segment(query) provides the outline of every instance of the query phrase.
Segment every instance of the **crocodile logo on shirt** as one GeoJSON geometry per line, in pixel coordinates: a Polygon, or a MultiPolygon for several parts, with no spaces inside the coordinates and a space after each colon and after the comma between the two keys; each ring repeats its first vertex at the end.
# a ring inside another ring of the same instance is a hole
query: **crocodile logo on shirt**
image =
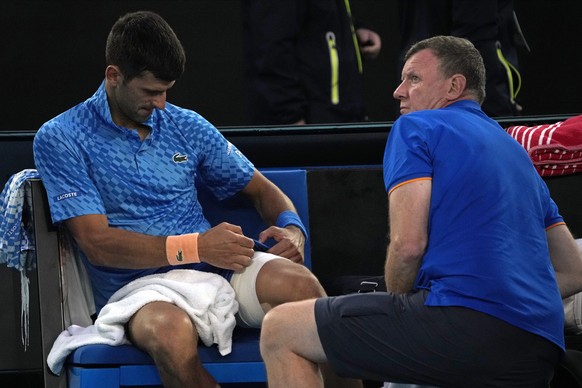
{"type": "Polygon", "coordinates": [[[179,151],[172,156],[173,163],[183,163],[187,161],[188,160],[188,156],[186,155],[182,155],[179,151]]]}

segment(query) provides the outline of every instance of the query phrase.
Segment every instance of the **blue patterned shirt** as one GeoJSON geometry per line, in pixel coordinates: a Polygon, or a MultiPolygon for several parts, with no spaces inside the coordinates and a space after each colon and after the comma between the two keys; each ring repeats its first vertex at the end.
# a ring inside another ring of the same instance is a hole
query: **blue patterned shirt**
{"type": "MultiPolygon", "coordinates": [[[[217,198],[222,199],[233,195],[245,187],[253,176],[254,168],[250,161],[233,145],[224,138],[217,129],[197,113],[168,103],[164,110],[156,110],[144,124],[151,128],[150,134],[143,142],[136,131],[118,126],[112,120],[103,83],[92,97],[44,124],[37,133],[34,142],[35,162],[47,191],[53,222],[58,223],[70,218],[90,214],[103,214],[107,216],[110,226],[151,235],[163,236],[206,231],[211,226],[203,215],[201,206],[197,199],[195,181],[203,182],[217,198]]],[[[85,258],[85,263],[92,281],[98,310],[116,290],[135,278],[172,268],[137,270],[116,269],[92,266],[85,258]]],[[[229,273],[203,263],[194,266],[201,270],[229,273]]]]}

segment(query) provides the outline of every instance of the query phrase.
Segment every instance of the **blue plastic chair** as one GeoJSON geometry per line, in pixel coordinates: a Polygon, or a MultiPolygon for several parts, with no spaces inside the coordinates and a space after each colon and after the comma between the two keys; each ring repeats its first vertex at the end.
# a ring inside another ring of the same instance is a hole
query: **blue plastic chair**
{"type": "MultiPolygon", "coordinates": [[[[151,357],[137,348],[130,345],[117,346],[99,345],[89,345],[78,348],[67,358],[66,367],[69,388],[115,388],[123,386],[152,386],[161,385],[161,380],[151,357]]],[[[50,273],[55,271],[55,254],[58,255],[58,246],[55,241],[57,232],[55,228],[51,227],[44,189],[39,180],[33,187],[33,211],[35,222],[39,279],[39,294],[43,335],[43,354],[45,361],[52,342],[64,328],[62,322],[58,329],[49,329],[47,325],[57,325],[56,320],[46,315],[55,315],[55,299],[50,296],[56,292],[50,273]]],[[[259,349],[259,338],[260,330],[236,328],[233,334],[232,352],[226,356],[221,356],[216,347],[199,346],[199,354],[204,366],[219,383],[255,383],[266,382],[266,373],[259,349]]],[[[259,232],[267,227],[249,202],[239,196],[223,201],[218,201],[203,190],[199,190],[199,196],[208,219],[213,224],[225,221],[241,225],[244,233],[248,236],[256,238],[259,232]]],[[[266,170],[261,172],[288,195],[295,205],[299,215],[307,229],[309,224],[308,213],[306,170],[286,169],[284,170],[266,170]]],[[[63,378],[54,376],[45,366],[45,387],[64,387],[63,378]]],[[[305,265],[311,267],[309,244],[305,245],[305,265]]]]}

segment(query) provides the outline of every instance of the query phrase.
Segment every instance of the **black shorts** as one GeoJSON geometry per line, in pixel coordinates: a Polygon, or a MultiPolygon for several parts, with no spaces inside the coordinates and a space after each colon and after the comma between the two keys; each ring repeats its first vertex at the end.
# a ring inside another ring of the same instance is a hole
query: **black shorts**
{"type": "Polygon", "coordinates": [[[319,335],[326,355],[332,367],[340,376],[371,380],[433,385],[448,387],[548,387],[555,367],[561,359],[563,352],[557,345],[537,335],[525,331],[489,315],[462,307],[441,307],[425,306],[426,290],[412,294],[398,295],[382,292],[348,295],[316,300],[315,315],[319,335]]]}

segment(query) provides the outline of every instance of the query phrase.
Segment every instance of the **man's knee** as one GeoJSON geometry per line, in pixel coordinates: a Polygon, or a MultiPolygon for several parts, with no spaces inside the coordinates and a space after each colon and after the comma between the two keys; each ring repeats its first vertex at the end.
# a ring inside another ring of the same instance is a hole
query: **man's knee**
{"type": "Polygon", "coordinates": [[[261,336],[260,340],[261,348],[261,353],[267,352],[274,346],[280,346],[282,342],[279,337],[282,329],[286,324],[285,317],[286,313],[285,311],[288,307],[288,305],[280,305],[267,312],[263,320],[261,328],[261,336]]]}
{"type": "Polygon", "coordinates": [[[196,330],[194,325],[187,313],[175,305],[163,302],[155,302],[147,305],[138,311],[130,321],[129,326],[129,338],[136,345],[150,352],[169,351],[178,347],[187,347],[189,343],[195,348],[197,344],[198,338],[196,330]]]}
{"type": "Polygon", "coordinates": [[[293,279],[293,284],[292,288],[298,293],[294,300],[301,300],[322,297],[327,296],[321,284],[314,274],[306,269],[301,271],[298,275],[296,279],[293,279]]]}
{"type": "MultiPolygon", "coordinates": [[[[315,325],[314,309],[315,299],[301,301],[282,304],[275,307],[265,314],[261,330],[261,351],[268,352],[280,351],[284,349],[291,350],[296,350],[302,347],[300,343],[311,337],[316,330],[315,325]]],[[[309,339],[309,343],[315,342],[315,339],[309,339]]]]}
{"type": "Polygon", "coordinates": [[[257,281],[257,291],[259,295],[262,295],[271,300],[273,306],[287,302],[316,298],[326,296],[326,293],[318,280],[313,273],[303,266],[292,262],[283,262],[283,260],[274,260],[264,266],[265,271],[261,272],[257,281]]]}

